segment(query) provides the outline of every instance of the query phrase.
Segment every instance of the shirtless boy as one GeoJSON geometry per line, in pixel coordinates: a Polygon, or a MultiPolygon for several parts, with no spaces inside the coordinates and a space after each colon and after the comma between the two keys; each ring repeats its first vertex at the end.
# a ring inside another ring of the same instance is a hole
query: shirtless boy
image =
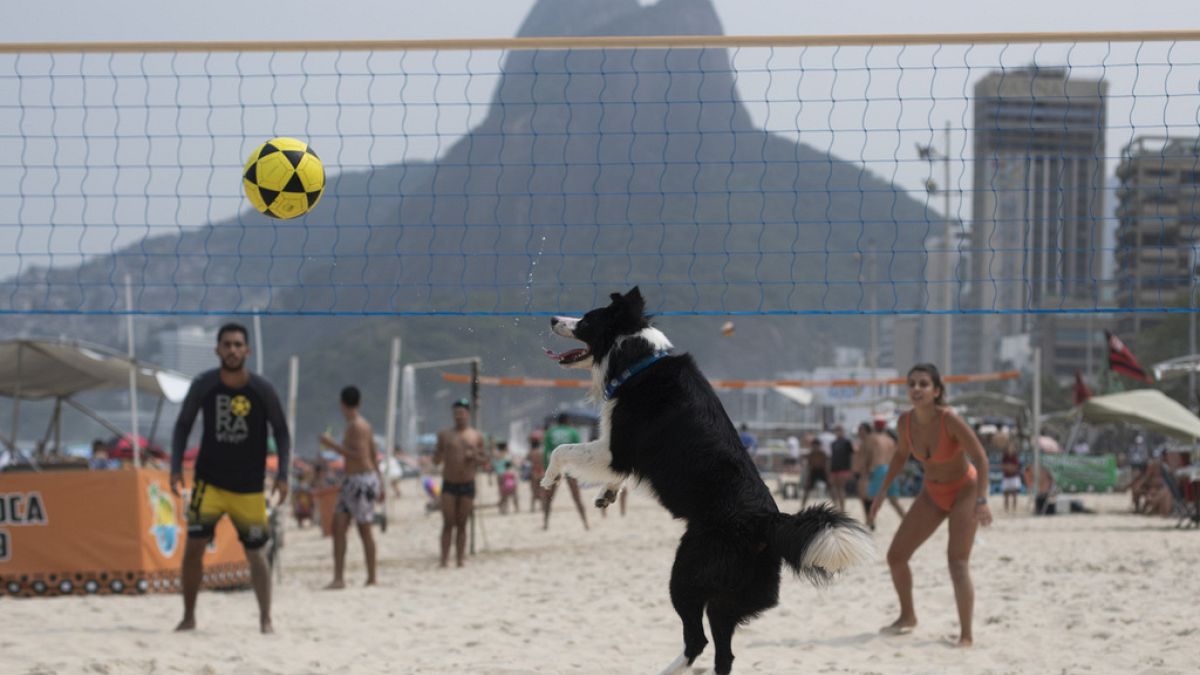
{"type": "Polygon", "coordinates": [[[874,500],[885,498],[903,519],[905,512],[899,501],[899,488],[894,480],[888,487],[886,495],[880,494],[883,480],[887,473],[888,467],[897,448],[895,440],[878,423],[874,432],[869,432],[862,438],[862,448],[868,477],[867,498],[863,500],[866,513],[867,524],[870,529],[875,530],[875,521],[871,514],[871,506],[874,500]]]}
{"type": "Polygon", "coordinates": [[[476,490],[475,475],[477,470],[487,459],[482,434],[471,426],[470,404],[465,398],[452,403],[453,428],[439,431],[433,462],[436,466],[444,463],[441,497],[443,524],[441,535],[441,567],[446,568],[448,564],[451,539],[455,541],[456,563],[458,567],[463,567],[467,522],[473,510],[476,490]]]}
{"type": "Polygon", "coordinates": [[[334,514],[333,524],[334,578],[326,589],[344,589],[344,567],[347,544],[347,533],[351,520],[355,521],[363,547],[367,571],[366,586],[376,585],[376,549],[372,531],[375,502],[384,499],[383,481],[375,457],[374,439],[371,424],[358,413],[361,394],[356,387],[350,386],[341,390],[340,407],[346,422],[344,437],[340,444],[328,434],[322,434],[319,439],[320,444],[342,455],[345,462],[345,475],[341,484],[334,514]]]}

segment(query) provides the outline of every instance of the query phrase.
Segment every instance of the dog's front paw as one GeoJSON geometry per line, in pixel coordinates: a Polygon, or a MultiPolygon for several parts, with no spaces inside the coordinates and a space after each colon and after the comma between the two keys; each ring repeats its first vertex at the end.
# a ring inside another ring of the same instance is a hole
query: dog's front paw
{"type": "Polygon", "coordinates": [[[553,472],[547,471],[540,482],[540,486],[544,489],[550,489],[555,486],[561,476],[561,472],[553,472]]]}
{"type": "Polygon", "coordinates": [[[602,509],[606,508],[617,500],[618,491],[611,489],[605,489],[595,500],[595,506],[602,509]]]}

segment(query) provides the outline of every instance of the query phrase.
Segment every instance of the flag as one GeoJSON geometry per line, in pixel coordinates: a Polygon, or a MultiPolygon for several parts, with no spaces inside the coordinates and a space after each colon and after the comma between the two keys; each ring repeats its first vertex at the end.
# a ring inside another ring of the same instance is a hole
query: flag
{"type": "Polygon", "coordinates": [[[1080,405],[1092,397],[1092,393],[1084,381],[1083,376],[1080,370],[1076,369],[1075,374],[1075,381],[1073,401],[1076,406],[1080,405]]]}
{"type": "Polygon", "coordinates": [[[1105,331],[1108,347],[1108,357],[1110,369],[1134,379],[1148,383],[1153,382],[1128,348],[1115,334],[1105,331]]]}

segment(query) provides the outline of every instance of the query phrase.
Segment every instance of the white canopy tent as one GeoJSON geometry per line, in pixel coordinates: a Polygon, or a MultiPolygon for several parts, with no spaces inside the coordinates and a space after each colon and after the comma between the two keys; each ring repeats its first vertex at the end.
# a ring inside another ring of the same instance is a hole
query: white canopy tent
{"type": "MultiPolygon", "coordinates": [[[[1200,419],[1185,407],[1158,390],[1152,389],[1140,389],[1092,397],[1071,411],[1074,421],[1065,447],[1072,447],[1084,423],[1095,424],[1122,422],[1158,432],[1187,442],[1196,443],[1200,438],[1200,419]]],[[[1035,447],[1035,474],[1040,468],[1040,454],[1035,447]]]]}
{"type": "Polygon", "coordinates": [[[1179,357],[1158,363],[1153,365],[1151,369],[1154,375],[1155,379],[1160,380],[1187,375],[1189,373],[1200,372],[1200,354],[1193,354],[1179,357]]]}
{"type": "MultiPolygon", "coordinates": [[[[12,429],[8,435],[0,433],[0,440],[11,449],[16,450],[20,402],[25,399],[34,400],[55,399],[55,408],[43,445],[53,436],[55,449],[60,443],[61,407],[64,402],[90,417],[118,435],[126,434],[72,397],[83,392],[106,389],[123,389],[129,387],[131,358],[108,348],[75,341],[48,339],[16,339],[0,342],[0,396],[13,398],[12,429]]],[[[163,401],[180,402],[186,395],[192,379],[186,375],[141,362],[135,362],[137,391],[157,397],[159,402],[155,417],[155,427],[163,401]]]]}
{"type": "Polygon", "coordinates": [[[1200,419],[1185,407],[1158,390],[1152,389],[1140,389],[1119,393],[1092,397],[1080,406],[1080,421],[1091,423],[1124,422],[1141,426],[1184,441],[1193,442],[1200,438],[1200,419]]]}

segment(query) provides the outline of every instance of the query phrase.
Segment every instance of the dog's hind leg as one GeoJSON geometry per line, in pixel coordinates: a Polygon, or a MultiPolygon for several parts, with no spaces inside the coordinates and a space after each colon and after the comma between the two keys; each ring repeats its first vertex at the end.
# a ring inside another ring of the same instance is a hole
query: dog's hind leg
{"type": "Polygon", "coordinates": [[[705,605],[711,592],[706,586],[697,583],[698,568],[706,564],[703,557],[703,552],[696,539],[685,534],[678,548],[670,580],[670,595],[672,604],[681,620],[683,629],[684,647],[683,653],[670,663],[662,675],[682,673],[687,667],[691,665],[708,644],[703,627],[703,617],[705,605]]]}
{"type": "Polygon", "coordinates": [[[733,657],[731,642],[737,627],[777,604],[779,588],[779,573],[780,563],[778,558],[759,555],[753,563],[739,566],[749,578],[747,583],[733,592],[723,592],[713,597],[707,604],[707,612],[715,652],[714,671],[717,675],[725,675],[731,672],[733,657]]]}

